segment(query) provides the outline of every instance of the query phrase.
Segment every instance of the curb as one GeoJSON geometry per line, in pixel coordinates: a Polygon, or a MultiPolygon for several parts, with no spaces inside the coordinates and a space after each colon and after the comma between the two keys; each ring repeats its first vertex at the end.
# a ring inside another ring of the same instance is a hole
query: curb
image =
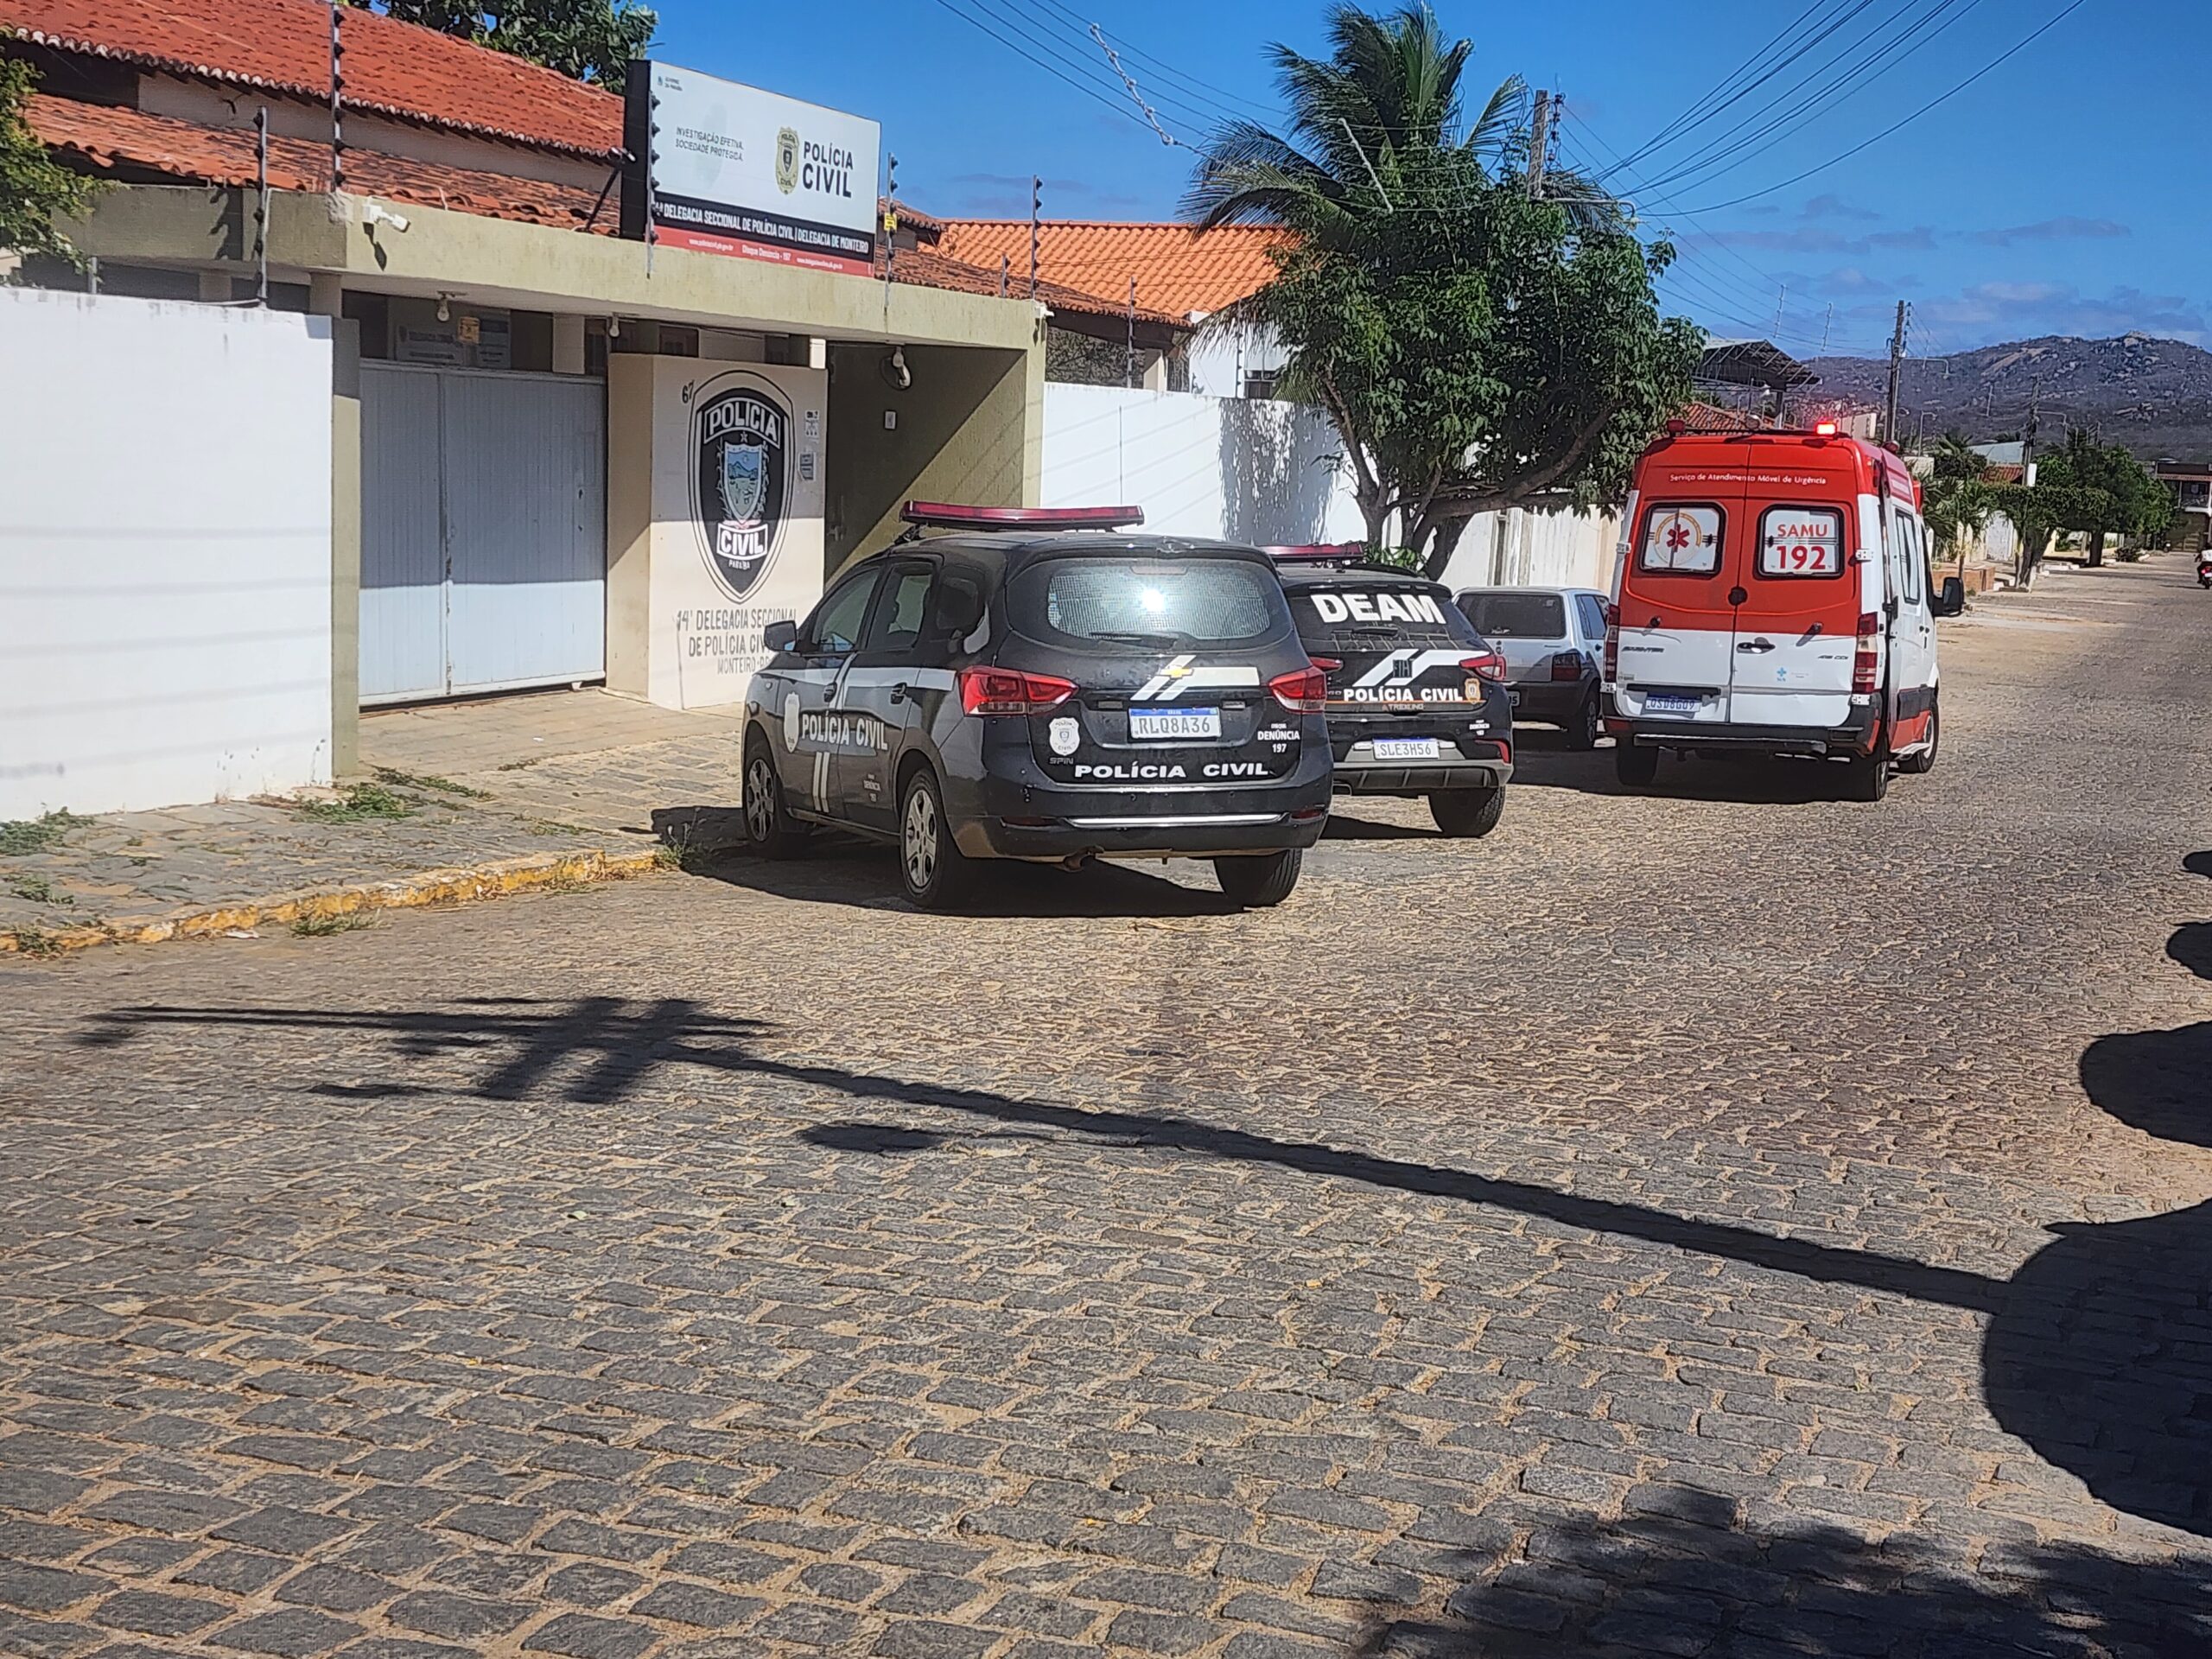
{"type": "Polygon", "coordinates": [[[18,934],[0,931],[0,955],[58,955],[106,944],[149,944],[176,939],[220,936],[236,930],[358,914],[380,910],[467,903],[520,893],[632,877],[662,868],[666,859],[663,849],[613,854],[594,849],[578,853],[530,855],[470,867],[435,869],[379,881],[299,892],[162,918],[124,918],[41,934],[36,951],[26,950],[18,934]]]}

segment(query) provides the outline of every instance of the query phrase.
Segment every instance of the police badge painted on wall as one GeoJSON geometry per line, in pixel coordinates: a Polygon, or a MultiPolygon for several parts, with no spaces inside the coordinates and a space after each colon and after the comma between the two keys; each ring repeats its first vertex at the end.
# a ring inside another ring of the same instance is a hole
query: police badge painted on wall
{"type": "Polygon", "coordinates": [[[691,408],[692,505],[705,558],[719,586],[734,601],[742,601],[760,585],[780,542],[789,493],[789,410],[772,385],[749,374],[728,372],[700,385],[691,408]]]}

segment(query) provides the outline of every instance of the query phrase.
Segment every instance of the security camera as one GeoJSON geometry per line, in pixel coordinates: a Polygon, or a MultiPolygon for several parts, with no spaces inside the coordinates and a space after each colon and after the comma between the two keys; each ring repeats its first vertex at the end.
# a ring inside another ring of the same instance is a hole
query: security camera
{"type": "Polygon", "coordinates": [[[892,386],[902,391],[911,387],[912,377],[904,354],[903,346],[897,346],[884,359],[881,366],[884,377],[892,386]]]}
{"type": "Polygon", "coordinates": [[[371,200],[364,207],[363,217],[365,223],[371,226],[380,225],[389,226],[395,232],[404,233],[409,229],[410,221],[405,216],[392,211],[378,202],[371,200]]]}

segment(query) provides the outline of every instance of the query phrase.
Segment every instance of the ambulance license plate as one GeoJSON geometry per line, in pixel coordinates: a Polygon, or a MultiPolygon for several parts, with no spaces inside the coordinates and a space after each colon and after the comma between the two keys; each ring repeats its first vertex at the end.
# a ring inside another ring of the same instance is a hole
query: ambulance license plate
{"type": "Polygon", "coordinates": [[[1703,700],[1697,696],[1650,693],[1644,698],[1644,709],[1647,714],[1666,715],[1695,715],[1703,700]]]}
{"type": "Polygon", "coordinates": [[[1222,731],[1218,708],[1197,708],[1169,710],[1129,709],[1129,735],[1135,740],[1181,740],[1217,738],[1222,731]]]}
{"type": "Polygon", "coordinates": [[[1414,760],[1439,759],[1440,753],[1438,740],[1433,737],[1397,738],[1379,737],[1373,740],[1374,753],[1377,760],[1414,760]]]}

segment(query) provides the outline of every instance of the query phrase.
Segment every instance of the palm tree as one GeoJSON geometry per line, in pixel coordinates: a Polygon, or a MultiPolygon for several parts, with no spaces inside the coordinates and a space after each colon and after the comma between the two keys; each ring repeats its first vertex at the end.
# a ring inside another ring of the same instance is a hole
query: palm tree
{"type": "MultiPolygon", "coordinates": [[[[1325,15],[1332,54],[1326,61],[1310,59],[1281,44],[1269,49],[1290,121],[1283,137],[1247,119],[1230,122],[1209,140],[1183,205],[1185,215],[1206,229],[1229,223],[1277,224],[1301,238],[1326,242],[1379,213],[1435,207],[1434,189],[1475,189],[1522,175],[1516,157],[1526,154],[1529,93],[1522,77],[1510,76],[1496,87],[1472,123],[1463,124],[1462,79],[1473,49],[1470,41],[1446,41],[1437,17],[1426,3],[1381,17],[1339,3],[1325,15]]],[[[1622,205],[1572,168],[1547,170],[1543,194],[1596,229],[1623,224],[1622,205]]]]}
{"type": "Polygon", "coordinates": [[[1522,161],[1528,149],[1528,88],[1517,76],[1501,82],[1469,121],[1464,96],[1471,43],[1449,40],[1426,3],[1378,16],[1338,3],[1325,16],[1330,54],[1324,60],[1276,45],[1270,53],[1288,120],[1281,133],[1243,119],[1219,128],[1203,151],[1183,211],[1203,229],[1238,222],[1281,227],[1277,280],[1207,320],[1207,329],[1269,332],[1288,348],[1284,390],[1321,404],[1341,435],[1370,545],[1380,550],[1394,513],[1416,551],[1465,518],[1438,516],[1466,475],[1478,448],[1525,494],[1573,477],[1604,437],[1611,393],[1595,410],[1560,403],[1554,434],[1538,434],[1519,446],[1499,441],[1500,376],[1534,385],[1571,366],[1547,351],[1541,368],[1512,365],[1501,316],[1526,301],[1516,285],[1541,268],[1541,315],[1574,285],[1550,279],[1579,249],[1597,251],[1591,269],[1623,247],[1632,250],[1630,287],[1649,290],[1623,206],[1573,170],[1548,171],[1541,201],[1532,200],[1522,161]]]}

